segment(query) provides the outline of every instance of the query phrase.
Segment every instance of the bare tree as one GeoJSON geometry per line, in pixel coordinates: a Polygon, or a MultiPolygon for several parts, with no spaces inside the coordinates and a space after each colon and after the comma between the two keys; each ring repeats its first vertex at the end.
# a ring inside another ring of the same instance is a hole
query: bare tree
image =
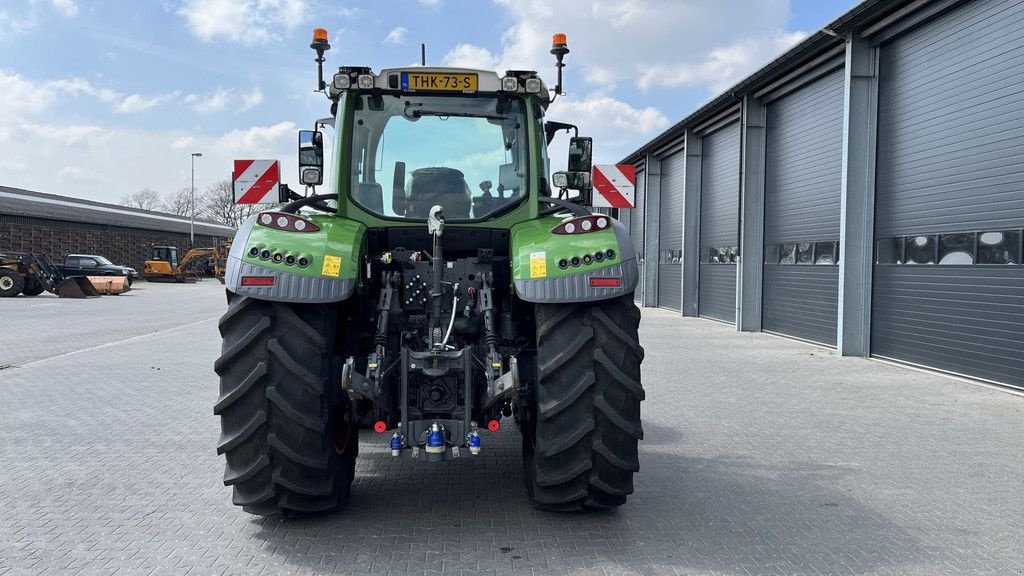
{"type": "Polygon", "coordinates": [[[123,196],[120,202],[121,205],[146,210],[159,210],[161,207],[161,197],[158,192],[149,188],[144,188],[138,191],[123,196]]]}
{"type": "Polygon", "coordinates": [[[163,201],[163,211],[180,216],[189,216],[191,212],[191,188],[185,187],[169,194],[163,201]]]}
{"type": "Polygon", "coordinates": [[[231,181],[224,179],[216,182],[206,189],[197,200],[197,208],[203,217],[237,228],[246,218],[262,210],[268,209],[268,205],[250,204],[235,204],[231,181]]]}

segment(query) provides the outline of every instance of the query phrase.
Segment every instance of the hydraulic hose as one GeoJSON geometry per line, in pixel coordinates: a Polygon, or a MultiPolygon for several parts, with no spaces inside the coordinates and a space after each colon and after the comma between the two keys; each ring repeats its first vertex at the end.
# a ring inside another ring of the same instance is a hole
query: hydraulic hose
{"type": "Polygon", "coordinates": [[[453,290],[454,294],[452,308],[452,313],[447,331],[441,344],[441,348],[444,349],[447,347],[447,343],[450,337],[453,327],[456,314],[459,284],[456,283],[453,290]]]}

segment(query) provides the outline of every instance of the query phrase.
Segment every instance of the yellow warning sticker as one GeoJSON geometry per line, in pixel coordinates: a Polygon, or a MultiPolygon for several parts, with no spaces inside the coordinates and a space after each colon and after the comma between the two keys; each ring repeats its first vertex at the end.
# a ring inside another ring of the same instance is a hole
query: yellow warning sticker
{"type": "Polygon", "coordinates": [[[547,264],[546,259],[546,252],[534,252],[530,254],[530,278],[541,278],[546,277],[546,268],[547,264]]]}
{"type": "Polygon", "coordinates": [[[322,275],[336,278],[340,276],[341,264],[341,256],[325,255],[322,267],[322,275]]]}

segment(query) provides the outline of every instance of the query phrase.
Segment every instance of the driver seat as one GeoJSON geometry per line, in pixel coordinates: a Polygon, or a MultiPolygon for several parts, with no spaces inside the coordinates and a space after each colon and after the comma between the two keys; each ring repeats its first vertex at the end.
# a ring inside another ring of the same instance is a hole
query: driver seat
{"type": "Polygon", "coordinates": [[[458,169],[443,167],[430,167],[413,170],[410,187],[406,215],[413,218],[427,218],[430,208],[435,205],[443,206],[445,218],[469,219],[472,202],[472,196],[463,173],[458,169]]]}

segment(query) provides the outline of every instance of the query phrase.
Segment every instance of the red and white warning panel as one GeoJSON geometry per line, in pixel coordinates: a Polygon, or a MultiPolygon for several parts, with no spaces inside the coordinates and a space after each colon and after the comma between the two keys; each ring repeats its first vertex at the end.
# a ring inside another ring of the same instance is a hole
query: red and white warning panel
{"type": "Polygon", "coordinates": [[[630,164],[621,164],[619,165],[594,165],[592,177],[593,187],[597,193],[593,197],[593,205],[597,207],[620,208],[634,208],[635,180],[635,167],[630,164]]]}
{"type": "Polygon", "coordinates": [[[280,202],[279,192],[280,178],[279,160],[234,160],[234,168],[232,181],[234,196],[234,202],[238,204],[275,204],[280,202]]]}

